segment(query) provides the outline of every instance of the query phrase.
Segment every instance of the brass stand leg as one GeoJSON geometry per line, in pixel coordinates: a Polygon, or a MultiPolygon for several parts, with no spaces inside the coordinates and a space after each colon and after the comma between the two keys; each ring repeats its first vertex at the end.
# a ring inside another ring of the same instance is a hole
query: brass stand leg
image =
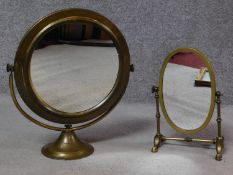
{"type": "Polygon", "coordinates": [[[216,140],[216,151],[217,153],[215,159],[219,161],[222,160],[222,156],[224,145],[224,138],[221,133],[221,120],[222,122],[221,116],[221,112],[220,108],[221,100],[220,101],[221,94],[218,90],[216,93],[216,97],[217,111],[217,126],[218,130],[216,140]]]}
{"type": "Polygon", "coordinates": [[[155,153],[158,152],[158,149],[160,145],[162,142],[162,137],[163,137],[161,133],[160,132],[160,119],[159,104],[159,88],[154,86],[152,88],[152,93],[155,93],[156,105],[156,121],[157,129],[156,134],[154,138],[154,145],[151,150],[151,152],[155,153]]]}
{"type": "Polygon", "coordinates": [[[160,134],[156,134],[156,136],[154,138],[154,145],[151,150],[152,153],[154,153],[158,152],[158,150],[160,146],[160,145],[162,142],[162,135],[160,134]]]}

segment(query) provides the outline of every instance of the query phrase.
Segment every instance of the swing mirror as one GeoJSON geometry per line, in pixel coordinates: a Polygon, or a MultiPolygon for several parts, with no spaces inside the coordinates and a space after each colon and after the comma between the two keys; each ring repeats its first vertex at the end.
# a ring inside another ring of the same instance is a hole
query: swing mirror
{"type": "Polygon", "coordinates": [[[209,144],[215,144],[217,153],[215,159],[219,161],[222,160],[222,156],[224,144],[224,138],[221,131],[221,116],[220,107],[221,101],[220,99],[221,95],[220,91],[216,91],[214,73],[207,57],[198,50],[191,48],[178,48],[169,54],[164,61],[160,72],[159,87],[153,86],[152,91],[155,95],[156,103],[156,123],[157,127],[154,139],[154,145],[151,150],[155,154],[158,150],[162,142],[167,141],[174,141],[197,142],[209,144]],[[217,137],[213,139],[199,138],[191,138],[189,134],[195,134],[206,128],[212,117],[216,103],[217,105],[217,137]],[[161,106],[162,113],[169,125],[178,132],[186,135],[186,137],[171,137],[163,135],[160,126],[160,108],[161,106]]]}
{"type": "Polygon", "coordinates": [[[210,120],[212,116],[214,110],[215,102],[215,82],[213,70],[207,59],[203,54],[198,51],[194,49],[178,49],[170,54],[166,59],[163,64],[161,71],[160,78],[160,85],[159,90],[161,94],[160,99],[161,107],[164,115],[170,126],[179,132],[184,133],[194,133],[198,132],[206,127],[210,120]]]}
{"type": "Polygon", "coordinates": [[[130,71],[133,71],[133,65],[130,65],[130,57],[127,44],[123,36],[117,27],[112,22],[102,15],[90,10],[82,9],[65,9],[51,14],[36,23],[26,34],[19,45],[15,58],[14,65],[8,65],[7,69],[11,72],[10,77],[10,90],[13,101],[17,108],[26,118],[39,125],[45,128],[62,132],[59,138],[54,142],[43,147],[41,152],[48,157],[58,159],[78,159],[90,155],[94,150],[92,146],[78,139],[73,131],[88,127],[101,120],[119,101],[123,95],[127,86],[130,71]],[[20,95],[25,104],[36,114],[40,117],[63,127],[46,124],[40,121],[27,114],[20,106],[15,95],[14,88],[13,77],[15,80],[15,84],[20,95]]]}

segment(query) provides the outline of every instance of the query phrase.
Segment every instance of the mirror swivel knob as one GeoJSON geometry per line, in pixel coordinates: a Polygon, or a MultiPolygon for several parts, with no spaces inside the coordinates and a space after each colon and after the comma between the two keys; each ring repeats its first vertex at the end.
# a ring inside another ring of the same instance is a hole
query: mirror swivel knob
{"type": "Polygon", "coordinates": [[[10,64],[7,64],[6,68],[7,72],[13,72],[14,70],[14,66],[10,64]]]}
{"type": "Polygon", "coordinates": [[[135,69],[133,64],[131,64],[130,67],[130,72],[134,72],[135,69]]]}
{"type": "Polygon", "coordinates": [[[153,85],[151,89],[151,92],[154,93],[159,91],[159,88],[153,85]]]}
{"type": "Polygon", "coordinates": [[[216,91],[216,96],[218,96],[218,97],[223,95],[220,91],[216,91]]]}
{"type": "Polygon", "coordinates": [[[151,92],[154,93],[155,93],[156,86],[155,88],[154,84],[151,89],[151,92]]]}

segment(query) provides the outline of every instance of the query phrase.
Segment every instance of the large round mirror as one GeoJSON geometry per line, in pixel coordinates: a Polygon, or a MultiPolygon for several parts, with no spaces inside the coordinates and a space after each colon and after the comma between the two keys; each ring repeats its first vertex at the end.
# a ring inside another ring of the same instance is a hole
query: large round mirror
{"type": "Polygon", "coordinates": [[[17,51],[13,68],[11,69],[14,74],[15,82],[19,93],[24,102],[31,110],[44,119],[53,122],[65,125],[65,127],[59,127],[46,124],[41,122],[27,114],[20,106],[14,94],[13,81],[13,75],[10,76],[10,87],[13,100],[16,106],[23,115],[30,120],[39,125],[46,128],[63,132],[55,143],[49,144],[42,149],[42,153],[48,157],[60,159],[74,159],[87,156],[93,152],[92,146],[77,139],[73,131],[90,126],[103,118],[119,101],[124,93],[128,83],[130,68],[130,58],[127,44],[123,36],[117,27],[109,20],[103,16],[95,12],[84,9],[68,9],[56,12],[44,18],[38,22],[26,33],[19,46],[17,51]],[[75,124],[80,124],[77,126],[71,126],[75,124]]]}
{"type": "Polygon", "coordinates": [[[36,113],[42,117],[50,121],[63,124],[71,124],[85,122],[100,116],[110,111],[120,99],[124,92],[128,82],[130,67],[128,47],[123,36],[113,23],[99,14],[92,11],[80,9],[70,9],[57,12],[48,16],[40,21],[30,29],[21,42],[16,55],[14,68],[15,74],[16,85],[21,96],[25,103],[36,113]]]}
{"type": "Polygon", "coordinates": [[[110,35],[97,25],[90,23],[79,21],[69,21],[58,25],[46,33],[37,43],[32,55],[30,73],[33,86],[35,91],[40,99],[49,106],[57,110],[72,113],[88,110],[96,106],[107,97],[113,88],[117,78],[119,67],[119,62],[117,50],[110,35]]]}
{"type": "Polygon", "coordinates": [[[202,53],[195,49],[189,48],[181,48],[172,52],[165,60],[162,67],[160,77],[160,99],[161,107],[165,117],[170,125],[172,127],[179,132],[184,133],[195,133],[201,130],[206,127],[210,120],[214,109],[215,99],[215,80],[213,70],[206,56],[205,57],[202,53]]]}

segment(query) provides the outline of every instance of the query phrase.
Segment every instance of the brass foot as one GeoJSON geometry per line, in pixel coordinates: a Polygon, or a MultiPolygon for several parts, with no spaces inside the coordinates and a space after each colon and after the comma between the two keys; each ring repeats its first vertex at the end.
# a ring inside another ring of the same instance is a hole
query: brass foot
{"type": "Polygon", "coordinates": [[[151,150],[152,153],[154,153],[158,152],[158,147],[156,146],[157,147],[153,146],[151,150]]]}
{"type": "Polygon", "coordinates": [[[62,159],[69,160],[76,159],[80,159],[84,157],[88,156],[94,152],[94,148],[90,145],[78,139],[74,132],[75,131],[63,131],[59,137],[55,142],[48,144],[43,147],[41,151],[44,156],[54,159],[62,159]]]}
{"type": "Polygon", "coordinates": [[[215,160],[220,161],[222,160],[222,155],[220,154],[216,154],[215,160]]]}
{"type": "Polygon", "coordinates": [[[222,156],[224,145],[224,137],[217,137],[216,140],[216,150],[217,154],[216,155],[215,160],[220,161],[222,160],[222,156]]]}
{"type": "Polygon", "coordinates": [[[151,150],[152,153],[154,153],[158,152],[158,150],[160,146],[160,145],[162,142],[162,135],[158,134],[154,137],[154,145],[151,150]]]}

